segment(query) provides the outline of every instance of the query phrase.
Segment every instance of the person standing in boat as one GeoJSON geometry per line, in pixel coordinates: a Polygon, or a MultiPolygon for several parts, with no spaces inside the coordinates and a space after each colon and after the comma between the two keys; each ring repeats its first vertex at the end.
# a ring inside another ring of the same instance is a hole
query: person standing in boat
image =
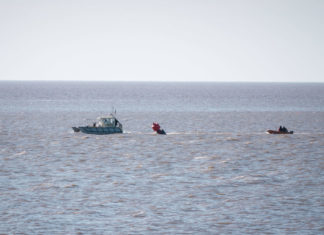
{"type": "Polygon", "coordinates": [[[121,123],[115,118],[115,127],[122,127],[121,123]]]}

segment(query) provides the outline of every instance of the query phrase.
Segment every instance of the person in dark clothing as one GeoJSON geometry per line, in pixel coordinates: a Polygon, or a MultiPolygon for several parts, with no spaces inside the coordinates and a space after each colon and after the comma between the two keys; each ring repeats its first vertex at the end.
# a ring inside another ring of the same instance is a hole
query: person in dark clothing
{"type": "Polygon", "coordinates": [[[288,129],[285,127],[283,127],[282,130],[283,132],[288,133],[288,129]]]}
{"type": "Polygon", "coordinates": [[[116,119],[115,120],[115,127],[122,128],[122,124],[116,119]]]}

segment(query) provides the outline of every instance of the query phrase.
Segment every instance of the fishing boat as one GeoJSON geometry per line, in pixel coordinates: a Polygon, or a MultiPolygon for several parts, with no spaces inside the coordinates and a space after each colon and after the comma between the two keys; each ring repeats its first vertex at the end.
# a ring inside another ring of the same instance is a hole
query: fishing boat
{"type": "Polygon", "coordinates": [[[292,134],[295,132],[291,131],[285,132],[283,131],[269,130],[267,130],[267,133],[270,134],[292,134]]]}
{"type": "Polygon", "coordinates": [[[98,117],[98,121],[93,123],[93,125],[74,127],[71,128],[76,132],[81,132],[86,134],[90,134],[103,135],[110,134],[123,133],[123,129],[122,125],[113,114],[108,115],[110,116],[102,117],[98,117]]]}

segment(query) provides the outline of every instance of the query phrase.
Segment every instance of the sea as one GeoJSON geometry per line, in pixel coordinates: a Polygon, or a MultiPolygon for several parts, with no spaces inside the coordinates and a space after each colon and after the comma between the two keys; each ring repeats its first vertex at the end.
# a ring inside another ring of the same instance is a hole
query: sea
{"type": "Polygon", "coordinates": [[[324,83],[233,83],[181,82],[82,82],[0,81],[0,234],[320,234],[324,234],[324,83]],[[113,111],[124,128],[124,134],[102,135],[91,135],[73,132],[71,127],[91,125],[100,116],[109,115],[113,111]],[[281,124],[295,133],[291,135],[272,135],[265,132],[270,129],[277,130],[281,124]],[[168,135],[156,135],[151,128],[153,122],[158,122],[168,135]]]}

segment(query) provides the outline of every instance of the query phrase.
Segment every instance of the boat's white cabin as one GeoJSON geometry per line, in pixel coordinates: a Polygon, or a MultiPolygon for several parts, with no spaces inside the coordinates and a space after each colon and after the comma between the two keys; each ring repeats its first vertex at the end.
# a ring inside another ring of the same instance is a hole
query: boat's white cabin
{"type": "Polygon", "coordinates": [[[116,118],[112,116],[107,116],[109,117],[99,117],[98,120],[99,120],[97,124],[98,127],[115,127],[116,125],[116,118]]]}

